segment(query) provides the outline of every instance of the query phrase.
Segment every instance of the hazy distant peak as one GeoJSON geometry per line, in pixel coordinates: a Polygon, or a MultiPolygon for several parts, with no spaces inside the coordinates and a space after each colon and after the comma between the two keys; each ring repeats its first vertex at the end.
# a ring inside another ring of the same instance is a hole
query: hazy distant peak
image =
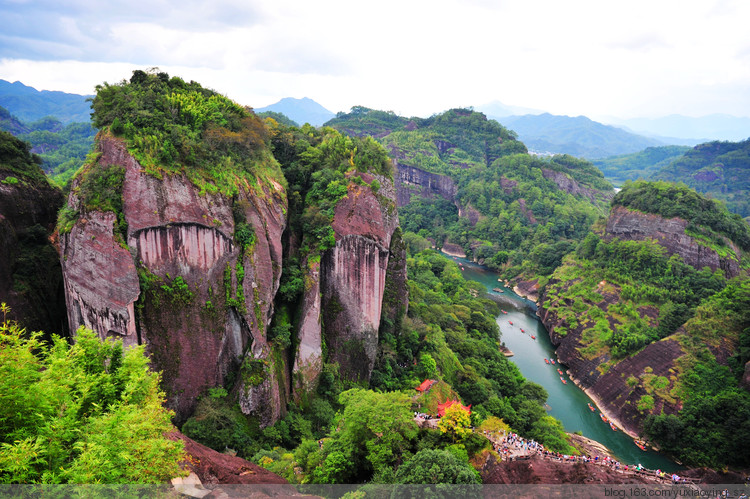
{"type": "Polygon", "coordinates": [[[314,126],[319,126],[332,118],[336,115],[312,99],[306,97],[300,98],[286,97],[273,104],[265,107],[255,109],[255,112],[260,113],[268,111],[272,111],[282,113],[294,121],[300,124],[308,123],[314,126]]]}
{"type": "Polygon", "coordinates": [[[515,115],[535,115],[544,114],[544,111],[536,109],[504,104],[501,102],[496,100],[483,105],[476,106],[476,110],[484,113],[489,118],[505,117],[515,115]]]}

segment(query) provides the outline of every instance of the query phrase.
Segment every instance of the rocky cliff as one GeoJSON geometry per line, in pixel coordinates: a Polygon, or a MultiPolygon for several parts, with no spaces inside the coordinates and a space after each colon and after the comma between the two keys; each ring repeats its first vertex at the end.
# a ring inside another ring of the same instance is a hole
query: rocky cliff
{"type": "Polygon", "coordinates": [[[65,335],[67,331],[62,284],[62,274],[57,253],[50,239],[57,217],[57,212],[63,204],[63,195],[59,189],[49,184],[42,170],[29,153],[27,145],[5,132],[0,132],[0,233],[0,302],[5,302],[11,309],[8,319],[16,320],[29,330],[65,335]]]}
{"type": "MultiPolygon", "coordinates": [[[[391,254],[392,237],[398,226],[395,204],[395,189],[390,179],[381,176],[361,174],[367,185],[349,184],[348,193],[336,206],[333,223],[337,244],[323,255],[321,262],[321,293],[325,340],[329,350],[329,361],[339,362],[341,374],[347,378],[368,381],[375,361],[385,288],[391,254]],[[380,186],[376,192],[369,186],[376,179],[380,186]]],[[[403,263],[405,255],[399,249],[397,257],[403,263]]],[[[404,264],[400,264],[391,272],[402,272],[404,264]]]]}
{"type": "Polygon", "coordinates": [[[155,368],[163,371],[169,406],[177,412],[178,420],[190,415],[197,397],[207,388],[221,385],[230,373],[239,369],[243,377],[238,386],[241,407],[267,424],[278,418],[287,396],[286,383],[276,377],[266,333],[281,272],[281,235],[285,226],[285,191],[274,182],[262,183],[260,189],[242,185],[234,198],[206,193],[182,175],[165,175],[160,178],[145,172],[120,139],[104,134],[97,142],[98,159],[74,183],[67,205],[79,215],[70,231],[60,235],[61,253],[70,328],[84,325],[98,331],[101,336],[121,336],[126,344],[145,343],[155,368]],[[125,169],[121,186],[122,214],[88,209],[82,200],[81,179],[99,174],[114,165],[125,169]],[[249,246],[236,243],[235,230],[241,222],[253,233],[249,246]],[[126,225],[124,235],[118,214],[126,225]]]}
{"type": "Polygon", "coordinates": [[[412,195],[417,195],[426,198],[431,198],[438,196],[455,203],[455,198],[457,191],[457,187],[453,179],[447,176],[431,173],[412,166],[401,164],[398,159],[394,159],[393,164],[397,174],[396,193],[398,206],[404,206],[409,203],[412,195]]]}
{"type": "Polygon", "coordinates": [[[721,254],[696,238],[690,236],[685,233],[690,221],[679,218],[664,218],[658,215],[639,212],[620,206],[614,206],[607,222],[606,233],[608,237],[615,237],[626,240],[640,240],[651,239],[667,249],[670,254],[679,254],[685,262],[698,269],[708,266],[713,270],[721,269],[727,277],[739,276],[740,268],[739,262],[741,253],[738,247],[726,238],[725,247],[726,251],[721,254]]]}
{"type": "Polygon", "coordinates": [[[571,177],[563,172],[542,168],[542,174],[544,178],[551,180],[563,191],[576,196],[584,197],[593,202],[600,200],[608,201],[611,200],[615,193],[611,191],[598,190],[583,186],[571,177]]]}
{"type": "MultiPolygon", "coordinates": [[[[680,343],[672,336],[649,345],[633,356],[617,362],[613,362],[609,349],[591,348],[591,340],[584,331],[595,324],[590,317],[581,317],[575,328],[541,304],[537,313],[549,332],[559,362],[565,366],[574,382],[583,389],[606,415],[632,436],[638,436],[641,432],[640,426],[646,414],[638,408],[639,401],[646,395],[651,396],[658,389],[661,397],[654,397],[654,413],[676,413],[680,406],[679,401],[670,394],[675,385],[675,365],[677,360],[685,355],[680,343]],[[556,332],[561,325],[568,331],[564,336],[556,332]]],[[[603,310],[619,299],[619,292],[606,295],[600,306],[603,310]]],[[[539,301],[543,303],[548,297],[544,294],[539,301]]]]}
{"type": "MultiPolygon", "coordinates": [[[[643,330],[657,328],[666,314],[656,306],[633,301],[633,289],[639,290],[638,283],[626,290],[626,284],[619,285],[607,280],[591,279],[584,274],[579,260],[569,259],[563,271],[555,273],[547,284],[539,301],[538,314],[548,330],[560,362],[568,368],[572,378],[593,398],[604,412],[632,435],[639,435],[644,418],[649,414],[673,414],[680,410],[679,376],[690,353],[685,345],[691,344],[682,328],[658,341],[645,341],[624,358],[612,358],[612,340],[633,333],[628,330],[641,323],[643,330]],[[576,288],[579,292],[568,292],[576,288]]],[[[742,253],[733,242],[726,239],[723,252],[719,252],[686,233],[688,222],[680,218],[666,219],[657,215],[632,210],[615,205],[606,223],[605,238],[609,240],[652,240],[665,248],[670,255],[678,255],[688,264],[697,269],[705,267],[723,271],[727,277],[734,277],[740,274],[739,262],[742,253]]],[[[707,345],[719,363],[725,364],[732,351],[731,340],[707,345]]],[[[592,266],[588,272],[597,272],[592,266]]]]}

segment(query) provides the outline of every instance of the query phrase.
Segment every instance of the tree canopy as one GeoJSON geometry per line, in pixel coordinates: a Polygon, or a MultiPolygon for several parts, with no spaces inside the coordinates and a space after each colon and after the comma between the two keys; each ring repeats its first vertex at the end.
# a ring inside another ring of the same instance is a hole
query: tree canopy
{"type": "MultiPolygon", "coordinates": [[[[164,434],[172,429],[170,421],[172,413],[163,407],[164,395],[159,389],[159,375],[150,371],[142,347],[123,349],[121,341],[100,341],[92,330],[78,329],[73,346],[55,336],[51,345],[40,341],[40,333],[28,333],[9,320],[0,326],[0,483],[162,483],[182,473],[178,464],[184,455],[182,443],[168,440],[164,434]]],[[[6,314],[7,308],[3,303],[1,311],[6,314]]]]}

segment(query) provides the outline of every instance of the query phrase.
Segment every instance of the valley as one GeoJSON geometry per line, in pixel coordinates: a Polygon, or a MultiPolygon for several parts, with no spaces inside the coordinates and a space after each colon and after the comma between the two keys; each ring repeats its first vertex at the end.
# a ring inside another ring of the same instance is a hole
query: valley
{"type": "MultiPolygon", "coordinates": [[[[177,453],[200,444],[245,458],[291,484],[420,483],[428,463],[440,462],[440,482],[480,484],[482,462],[504,467],[489,440],[472,430],[514,432],[559,454],[579,453],[568,433],[578,432],[607,446],[621,462],[669,471],[698,466],[742,471],[750,466],[750,384],[750,229],[744,216],[746,144],[706,143],[677,153],[657,174],[674,182],[688,176],[726,194],[726,204],[716,202],[691,185],[639,180],[625,182],[618,191],[594,164],[573,155],[534,156],[515,131],[469,108],[456,108],[423,119],[357,106],[320,126],[296,125],[275,113],[259,114],[197,83],[153,69],[136,71],[121,83],[99,85],[92,103],[95,138],[81,130],[61,138],[35,132],[6,112],[1,117],[31,144],[0,131],[0,234],[4,253],[0,268],[4,344],[13,346],[6,358],[26,368],[28,383],[9,377],[2,391],[18,398],[0,416],[0,478],[6,481],[122,480],[125,475],[96,475],[121,465],[123,450],[116,441],[77,441],[81,429],[111,423],[137,449],[146,443],[110,421],[116,408],[159,414],[147,438],[162,451],[154,477],[175,473],[177,453]],[[88,155],[56,165],[32,153],[54,142],[94,141],[88,155]],[[434,414],[446,412],[434,428],[417,427],[413,412],[434,414]],[[70,384],[54,390],[37,362],[55,376],[70,369],[70,384]],[[158,435],[168,421],[183,432],[165,444],[158,435]],[[49,397],[19,410],[35,385],[49,397]],[[630,437],[642,437],[666,453],[643,452],[630,437]],[[45,459],[76,472],[52,476],[44,467],[45,459]],[[57,426],[67,429],[51,445],[44,444],[57,426]],[[599,418],[599,408],[620,428],[615,432],[599,418]],[[98,446],[103,450],[96,458],[79,449],[98,446]],[[414,390],[429,379],[429,390],[414,390]]],[[[49,132],[63,133],[62,123],[49,121],[49,132]]]]}

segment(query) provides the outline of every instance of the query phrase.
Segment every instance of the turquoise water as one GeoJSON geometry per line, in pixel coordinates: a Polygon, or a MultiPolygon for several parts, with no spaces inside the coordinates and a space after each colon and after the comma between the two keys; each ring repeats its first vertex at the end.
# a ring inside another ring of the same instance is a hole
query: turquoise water
{"type": "Polygon", "coordinates": [[[568,432],[580,431],[583,435],[599,442],[608,447],[622,464],[641,464],[647,468],[668,471],[676,471],[682,468],[663,455],[652,451],[641,451],[628,436],[621,431],[612,431],[609,425],[601,421],[598,410],[592,413],[587,404],[592,400],[569,379],[562,366],[545,364],[544,358],[556,358],[547,330],[535,314],[536,307],[534,303],[515,294],[512,290],[503,286],[496,274],[465,259],[452,258],[462,265],[462,275],[467,279],[477,281],[485,285],[490,293],[496,297],[505,313],[498,316],[497,321],[501,331],[501,340],[515,355],[509,359],[517,365],[526,378],[543,386],[549,393],[547,404],[549,414],[560,420],[568,432]],[[563,378],[567,380],[567,384],[562,383],[557,368],[563,369],[563,378]],[[503,288],[503,293],[492,292],[493,288],[503,288]]]}

